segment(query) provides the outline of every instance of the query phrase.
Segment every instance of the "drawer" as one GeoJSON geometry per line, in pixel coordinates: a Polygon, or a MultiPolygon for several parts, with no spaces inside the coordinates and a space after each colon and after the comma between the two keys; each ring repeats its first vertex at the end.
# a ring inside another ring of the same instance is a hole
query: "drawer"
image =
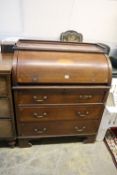
{"type": "Polygon", "coordinates": [[[99,125],[99,121],[95,120],[94,121],[90,120],[88,121],[58,121],[46,122],[42,122],[36,123],[38,122],[26,123],[21,123],[19,127],[20,128],[19,133],[20,136],[37,136],[41,137],[46,136],[68,135],[74,135],[91,134],[96,133],[97,130],[99,125]]]}
{"type": "Polygon", "coordinates": [[[0,96],[7,96],[8,94],[8,89],[7,86],[8,88],[8,83],[7,76],[1,76],[0,74],[0,96]]]}
{"type": "Polygon", "coordinates": [[[3,120],[5,119],[0,119],[0,138],[11,137],[13,136],[12,124],[11,120],[5,120],[7,119],[3,120]]]}
{"type": "Polygon", "coordinates": [[[9,118],[11,115],[10,103],[8,98],[0,98],[0,118],[9,118]]]}
{"type": "Polygon", "coordinates": [[[70,106],[64,105],[59,106],[53,105],[55,106],[51,105],[50,106],[28,107],[20,107],[17,109],[19,120],[24,122],[29,121],[39,121],[56,120],[72,120],[93,119],[97,119],[101,117],[102,116],[102,112],[104,107],[103,105],[83,105],[85,106],[79,105],[68,105],[70,106]]]}
{"type": "Polygon", "coordinates": [[[61,89],[63,90],[55,89],[46,89],[26,90],[19,90],[16,94],[16,98],[17,104],[21,105],[24,104],[56,104],[81,103],[102,103],[104,100],[105,95],[107,91],[108,90],[100,89],[88,89],[88,90],[84,88],[85,89],[61,89]]]}

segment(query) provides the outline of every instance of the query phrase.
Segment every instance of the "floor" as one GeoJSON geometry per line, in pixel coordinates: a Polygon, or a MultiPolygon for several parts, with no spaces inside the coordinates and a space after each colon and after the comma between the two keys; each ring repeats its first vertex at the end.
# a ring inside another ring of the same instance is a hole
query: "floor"
{"type": "Polygon", "coordinates": [[[32,147],[28,148],[19,148],[17,147],[13,149],[6,147],[8,148],[0,148],[0,175],[117,175],[117,170],[107,149],[104,143],[102,142],[98,142],[91,144],[84,144],[80,142],[71,143],[70,141],[70,143],[66,143],[56,144],[58,143],[51,144],[47,144],[33,145],[32,147]]]}

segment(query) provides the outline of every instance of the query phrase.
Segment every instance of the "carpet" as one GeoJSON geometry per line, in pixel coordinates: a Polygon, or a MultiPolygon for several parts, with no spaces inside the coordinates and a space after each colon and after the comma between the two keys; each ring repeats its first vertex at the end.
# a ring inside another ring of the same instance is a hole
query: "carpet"
{"type": "Polygon", "coordinates": [[[117,168],[117,128],[110,128],[109,130],[108,128],[105,138],[105,142],[108,149],[111,154],[113,160],[117,168]]]}

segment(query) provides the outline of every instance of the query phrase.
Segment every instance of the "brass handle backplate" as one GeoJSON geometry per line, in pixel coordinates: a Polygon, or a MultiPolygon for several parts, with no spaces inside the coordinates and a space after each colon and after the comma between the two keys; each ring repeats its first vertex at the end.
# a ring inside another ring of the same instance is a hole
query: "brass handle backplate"
{"type": "Polygon", "coordinates": [[[40,100],[37,96],[33,96],[33,100],[38,103],[39,102],[44,102],[48,97],[47,96],[43,96],[40,100]]]}
{"type": "Polygon", "coordinates": [[[78,116],[82,117],[86,117],[89,113],[87,110],[85,113],[77,112],[78,116]]]}
{"type": "Polygon", "coordinates": [[[35,128],[34,131],[35,132],[39,134],[42,134],[46,132],[47,130],[47,128],[43,128],[41,129],[35,128]]]}
{"type": "Polygon", "coordinates": [[[90,99],[94,96],[90,95],[80,95],[79,98],[81,99],[85,99],[83,100],[87,99],[90,99]]]}
{"type": "Polygon", "coordinates": [[[33,117],[37,118],[40,119],[38,118],[43,118],[47,116],[47,113],[45,112],[44,111],[42,115],[41,113],[41,115],[36,112],[34,112],[33,115],[33,117]]]}
{"type": "Polygon", "coordinates": [[[84,126],[81,128],[80,128],[77,126],[74,127],[77,132],[82,132],[87,128],[84,126]]]}

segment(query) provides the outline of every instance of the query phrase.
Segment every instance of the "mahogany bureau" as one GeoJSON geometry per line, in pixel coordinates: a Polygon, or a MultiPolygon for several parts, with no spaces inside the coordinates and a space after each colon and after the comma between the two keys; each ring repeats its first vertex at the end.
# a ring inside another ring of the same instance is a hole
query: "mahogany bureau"
{"type": "Polygon", "coordinates": [[[10,58],[14,55],[6,54],[1,54],[0,52],[0,140],[4,140],[8,141],[9,145],[13,147],[14,147],[16,138],[15,131],[14,113],[13,108],[12,94],[11,79],[11,62],[10,58]]]}
{"type": "Polygon", "coordinates": [[[26,147],[31,146],[30,140],[48,137],[72,136],[83,137],[85,143],[91,142],[95,141],[96,136],[99,126],[104,109],[111,83],[111,65],[105,53],[105,50],[100,45],[88,43],[69,43],[50,41],[22,40],[19,40],[15,47],[12,76],[15,107],[17,127],[17,135],[20,147],[26,147]]]}

